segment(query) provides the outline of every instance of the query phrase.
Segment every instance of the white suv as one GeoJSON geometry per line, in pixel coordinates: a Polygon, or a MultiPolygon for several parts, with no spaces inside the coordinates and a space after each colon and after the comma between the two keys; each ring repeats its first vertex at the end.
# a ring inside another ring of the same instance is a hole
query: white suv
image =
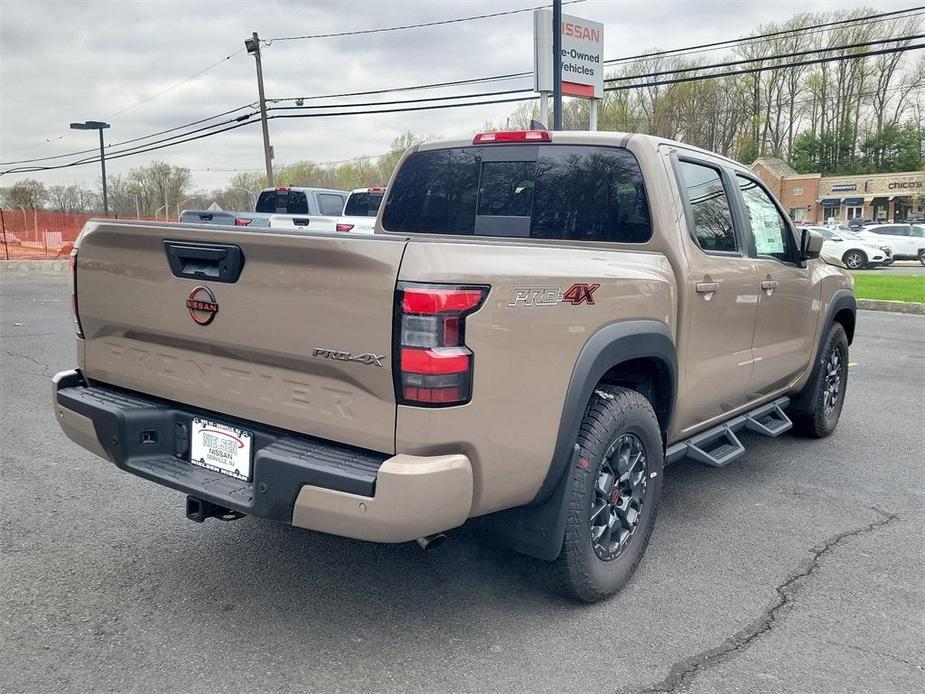
{"type": "Polygon", "coordinates": [[[887,243],[892,247],[894,258],[898,260],[918,260],[925,266],[925,225],[900,223],[885,224],[864,226],[857,234],[868,243],[887,243]]]}
{"type": "Polygon", "coordinates": [[[342,215],[337,221],[336,230],[340,232],[361,233],[373,233],[375,220],[385,192],[385,187],[372,187],[357,189],[351,191],[344,207],[342,215]]]}
{"type": "Polygon", "coordinates": [[[855,270],[869,268],[891,262],[889,250],[879,247],[872,242],[856,237],[849,232],[820,226],[816,227],[805,227],[818,232],[825,238],[822,249],[822,254],[840,259],[848,269],[855,270]]]}

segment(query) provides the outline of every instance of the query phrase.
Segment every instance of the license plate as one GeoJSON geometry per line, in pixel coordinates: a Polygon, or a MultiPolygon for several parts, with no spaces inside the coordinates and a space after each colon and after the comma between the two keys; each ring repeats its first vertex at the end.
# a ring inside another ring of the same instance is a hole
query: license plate
{"type": "Polygon", "coordinates": [[[250,432],[201,418],[194,418],[192,422],[191,445],[191,463],[248,482],[251,476],[251,458],[253,438],[250,432]]]}

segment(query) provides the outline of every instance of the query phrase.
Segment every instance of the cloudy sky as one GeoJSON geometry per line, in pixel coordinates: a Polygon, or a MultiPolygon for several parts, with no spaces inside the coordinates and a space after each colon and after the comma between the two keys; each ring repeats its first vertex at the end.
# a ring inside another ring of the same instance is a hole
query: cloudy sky
{"type": "MultiPolygon", "coordinates": [[[[94,119],[111,122],[106,141],[118,142],[177,126],[256,101],[255,60],[243,52],[243,40],[256,30],[264,38],[349,31],[441,20],[539,6],[543,0],[360,0],[173,2],[3,0],[0,4],[0,162],[65,154],[95,146],[96,133],[67,130],[70,121],[94,119]],[[219,61],[220,65],[180,85],[174,86],[219,61]]],[[[267,98],[363,91],[532,70],[532,17],[526,13],[440,26],[349,37],[273,42],[263,50],[267,98]]],[[[605,23],[605,58],[737,38],[765,22],[780,21],[804,10],[821,11],[874,5],[879,12],[908,7],[915,3],[880,0],[876,3],[772,0],[738,0],[734,2],[586,0],[566,7],[564,12],[605,23]]],[[[497,105],[399,114],[276,120],[269,122],[278,165],[305,159],[327,162],[386,152],[392,139],[404,131],[441,136],[472,132],[487,120],[502,122],[515,105],[497,105]]],[[[191,168],[198,188],[222,187],[236,170],[259,169],[263,166],[260,126],[249,127],[153,153],[108,162],[110,175],[158,159],[191,168]]],[[[98,163],[54,171],[0,177],[0,187],[32,175],[50,185],[78,180],[95,185],[99,175],[98,163]]],[[[531,86],[531,79],[355,99],[359,101],[410,98],[531,86]]],[[[323,103],[350,103],[351,99],[337,99],[323,103]]]]}

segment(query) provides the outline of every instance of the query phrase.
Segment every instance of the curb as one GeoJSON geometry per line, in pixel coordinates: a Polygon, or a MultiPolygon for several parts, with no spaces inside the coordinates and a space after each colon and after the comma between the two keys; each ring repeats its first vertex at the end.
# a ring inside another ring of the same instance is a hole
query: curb
{"type": "Polygon", "coordinates": [[[11,260],[9,261],[0,261],[0,273],[19,273],[42,272],[60,272],[68,270],[68,260],[11,260]]]}
{"type": "Polygon", "coordinates": [[[925,315],[925,304],[921,303],[882,300],[862,299],[857,299],[857,309],[870,310],[920,315],[925,315]]]}

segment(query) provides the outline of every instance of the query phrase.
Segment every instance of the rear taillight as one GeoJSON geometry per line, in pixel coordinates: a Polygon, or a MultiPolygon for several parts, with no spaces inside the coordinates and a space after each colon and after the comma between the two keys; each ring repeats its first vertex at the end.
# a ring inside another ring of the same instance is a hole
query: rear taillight
{"type": "Polygon", "coordinates": [[[336,232],[349,232],[354,228],[354,224],[336,223],[336,232]]]}
{"type": "Polygon", "coordinates": [[[74,316],[75,327],[77,336],[83,338],[83,332],[79,317],[77,293],[77,262],[78,248],[75,246],[72,250],[68,260],[69,267],[71,272],[72,288],[71,303],[74,316]]]}
{"type": "Polygon", "coordinates": [[[395,363],[397,398],[400,404],[423,406],[446,406],[464,404],[470,400],[471,394],[474,356],[465,343],[465,318],[478,309],[488,294],[489,288],[484,286],[468,286],[425,284],[403,282],[398,285],[396,308],[397,312],[395,363]]]}
{"type": "Polygon", "coordinates": [[[235,226],[247,226],[251,224],[252,220],[248,218],[237,218],[233,221],[235,226]]]}

